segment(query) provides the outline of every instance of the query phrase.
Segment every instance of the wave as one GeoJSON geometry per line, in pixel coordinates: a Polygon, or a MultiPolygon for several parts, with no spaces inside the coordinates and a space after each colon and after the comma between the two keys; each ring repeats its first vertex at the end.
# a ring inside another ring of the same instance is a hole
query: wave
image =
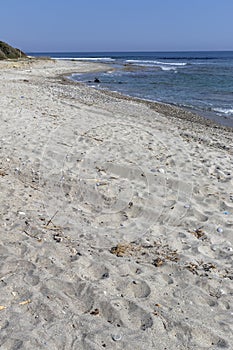
{"type": "Polygon", "coordinates": [[[153,60],[126,60],[126,63],[137,64],[144,64],[148,65],[149,64],[157,66],[157,65],[161,65],[165,66],[163,65],[174,66],[184,66],[188,64],[185,62],[164,62],[153,60]]]}
{"type": "Polygon", "coordinates": [[[173,59],[175,60],[180,59],[189,61],[190,60],[216,60],[223,59],[223,57],[215,56],[209,57],[211,56],[200,56],[202,55],[194,56],[184,56],[186,55],[182,56],[182,55],[180,56],[163,56],[159,58],[164,59],[173,59]]]}
{"type": "Polygon", "coordinates": [[[231,108],[213,108],[212,110],[216,112],[221,113],[227,115],[233,115],[233,109],[231,108]]]}
{"type": "Polygon", "coordinates": [[[51,57],[52,59],[59,60],[63,60],[80,61],[96,61],[111,62],[116,60],[109,57],[51,57]]]}
{"type": "Polygon", "coordinates": [[[164,71],[174,71],[176,72],[178,68],[181,68],[187,65],[187,63],[185,62],[166,62],[154,60],[126,60],[125,62],[129,64],[136,65],[136,66],[149,67],[159,68],[164,71]]]}

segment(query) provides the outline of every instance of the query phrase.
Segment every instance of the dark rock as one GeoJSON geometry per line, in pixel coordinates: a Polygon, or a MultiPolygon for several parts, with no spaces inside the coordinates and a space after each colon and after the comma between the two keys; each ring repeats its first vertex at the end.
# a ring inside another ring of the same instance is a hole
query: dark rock
{"type": "Polygon", "coordinates": [[[95,78],[94,81],[94,83],[100,83],[100,80],[97,78],[95,78]]]}

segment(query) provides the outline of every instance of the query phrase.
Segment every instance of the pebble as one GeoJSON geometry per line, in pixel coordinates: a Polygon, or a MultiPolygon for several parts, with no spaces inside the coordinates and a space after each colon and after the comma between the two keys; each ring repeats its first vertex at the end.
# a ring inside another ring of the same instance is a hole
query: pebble
{"type": "Polygon", "coordinates": [[[189,206],[191,205],[187,204],[183,206],[185,207],[183,208],[189,209],[191,207],[189,206]]]}
{"type": "Polygon", "coordinates": [[[222,233],[223,231],[224,230],[220,227],[218,227],[217,230],[218,233],[222,233]]]}
{"type": "Polygon", "coordinates": [[[15,168],[15,172],[18,174],[22,173],[21,172],[19,168],[15,168]]]}
{"type": "Polygon", "coordinates": [[[231,214],[227,211],[224,211],[223,214],[227,215],[231,214]]]}
{"type": "Polygon", "coordinates": [[[120,341],[122,337],[121,334],[116,334],[112,335],[113,342],[114,341],[120,341]]]}
{"type": "Polygon", "coordinates": [[[157,172],[161,172],[159,173],[163,174],[165,173],[165,170],[161,168],[157,170],[159,171],[157,172]]]}

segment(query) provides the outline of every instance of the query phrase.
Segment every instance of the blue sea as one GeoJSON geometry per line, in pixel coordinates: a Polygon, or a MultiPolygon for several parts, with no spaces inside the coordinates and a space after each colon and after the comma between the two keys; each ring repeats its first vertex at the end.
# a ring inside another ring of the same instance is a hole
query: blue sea
{"type": "Polygon", "coordinates": [[[228,51],[204,52],[199,52],[101,52],[94,53],[50,53],[30,54],[33,55],[44,55],[59,59],[68,59],[84,61],[101,62],[107,63],[109,67],[106,72],[86,74],[73,74],[71,79],[82,82],[99,89],[107,89],[119,92],[126,95],[148,100],[167,103],[186,108],[198,113],[206,117],[217,121],[224,125],[233,126],[233,51],[227,52],[228,51]],[[96,77],[100,82],[94,82],[96,77]]]}

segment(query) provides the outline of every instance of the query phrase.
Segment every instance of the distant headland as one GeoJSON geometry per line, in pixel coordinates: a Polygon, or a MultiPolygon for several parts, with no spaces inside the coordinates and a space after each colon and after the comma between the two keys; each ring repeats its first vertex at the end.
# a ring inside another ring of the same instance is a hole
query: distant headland
{"type": "Polygon", "coordinates": [[[25,53],[20,50],[16,48],[14,48],[8,44],[2,41],[0,41],[0,60],[9,59],[14,59],[23,58],[27,57],[25,53]]]}

